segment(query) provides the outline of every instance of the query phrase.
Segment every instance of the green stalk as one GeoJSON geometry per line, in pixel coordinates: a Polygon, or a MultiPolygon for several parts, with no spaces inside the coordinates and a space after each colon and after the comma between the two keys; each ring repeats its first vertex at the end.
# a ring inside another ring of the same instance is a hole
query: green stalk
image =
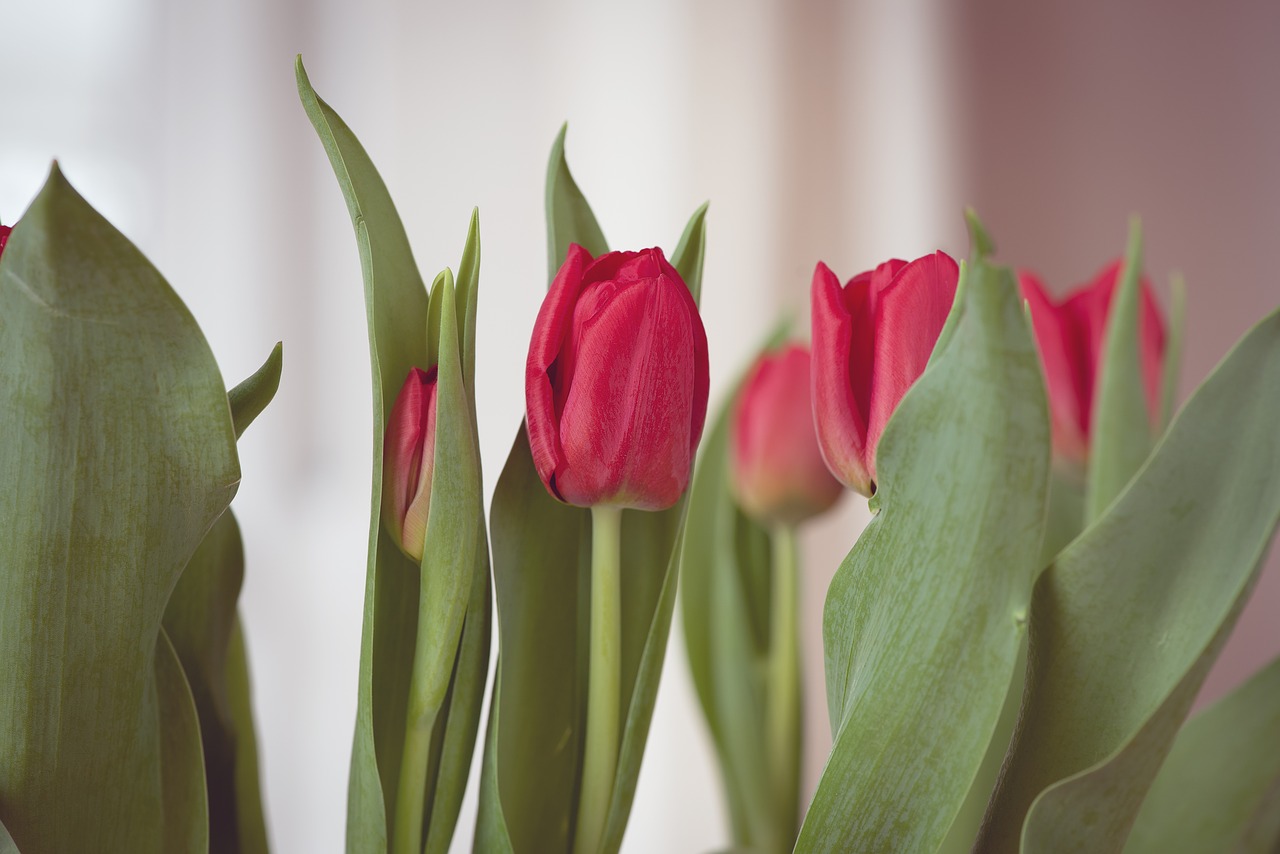
{"type": "Polygon", "coordinates": [[[621,507],[598,506],[592,508],[592,561],[588,695],[584,765],[574,846],[574,854],[596,854],[600,848],[613,791],[619,744],[620,673],[621,649],[620,557],[621,545],[621,507]]]}
{"type": "Polygon", "coordinates": [[[773,560],[766,728],[769,770],[774,786],[774,800],[777,818],[778,850],[791,850],[796,829],[799,767],[798,736],[800,697],[799,654],[797,619],[798,602],[797,551],[794,527],[779,524],[772,532],[773,560]]]}
{"type": "Polygon", "coordinates": [[[428,768],[433,730],[447,691],[450,668],[441,668],[439,658],[433,651],[426,625],[430,617],[430,604],[423,585],[419,606],[418,627],[409,694],[391,847],[393,854],[421,854],[423,847],[422,836],[428,768]]]}

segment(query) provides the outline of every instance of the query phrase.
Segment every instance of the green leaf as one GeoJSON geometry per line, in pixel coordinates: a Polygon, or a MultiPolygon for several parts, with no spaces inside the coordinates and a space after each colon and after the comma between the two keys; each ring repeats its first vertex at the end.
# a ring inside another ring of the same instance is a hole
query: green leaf
{"type": "Polygon", "coordinates": [[[392,822],[405,734],[406,710],[418,632],[420,591],[431,600],[435,584],[444,584],[449,610],[464,600],[467,609],[460,623],[452,609],[446,625],[429,624],[432,648],[454,671],[434,730],[426,796],[428,849],[446,848],[456,822],[457,804],[469,770],[487,664],[489,629],[487,582],[475,576],[488,574],[482,506],[478,496],[479,461],[473,425],[474,391],[462,379],[474,361],[474,319],[479,247],[476,217],[461,269],[466,271],[463,301],[454,303],[452,282],[437,294],[437,309],[433,314],[402,224],[383,181],[353,133],[312,88],[299,58],[296,69],[300,99],[328,154],[351,213],[362,263],[373,375],[374,445],[370,535],[356,728],[349,790],[347,848],[353,852],[385,850],[392,822]],[[432,566],[429,589],[420,590],[420,569],[396,547],[381,522],[383,442],[387,415],[411,367],[429,368],[438,356],[441,365],[457,364],[456,376],[438,389],[437,464],[433,493],[441,489],[440,514],[433,499],[427,539],[448,540],[456,546],[452,558],[424,556],[432,566]],[[437,336],[453,329],[443,351],[437,336]],[[440,458],[444,434],[450,457],[440,458]],[[446,298],[451,317],[442,317],[446,298]]]}
{"type": "Polygon", "coordinates": [[[1020,725],[984,830],[983,851],[1118,851],[1196,693],[1246,599],[1280,515],[1280,447],[1274,428],[1280,416],[1280,316],[1277,312],[1253,329],[1205,382],[1177,416],[1144,467],[1103,516],[1060,554],[1036,584],[1031,613],[1030,666],[1020,725]]]}
{"type": "Polygon", "coordinates": [[[270,402],[278,389],[282,370],[282,344],[278,342],[264,364],[255,373],[227,393],[237,440],[270,402]]]}
{"type": "MultiPolygon", "coordinates": [[[[458,326],[463,357],[463,378],[474,399],[476,325],[481,248],[479,226],[479,212],[477,207],[472,213],[456,283],[457,290],[458,326]]],[[[475,412],[471,417],[475,423],[475,412]]]]}
{"type": "Polygon", "coordinates": [[[56,169],[11,236],[0,264],[0,461],[0,481],[16,486],[0,494],[0,819],[17,845],[27,851],[204,851],[207,837],[199,731],[189,693],[160,625],[171,591],[206,533],[230,502],[240,476],[226,391],[209,347],[187,309],[143,255],[78,195],[56,169]]]}
{"type": "Polygon", "coordinates": [[[1090,450],[1084,512],[1085,525],[1098,518],[1134,475],[1150,453],[1152,442],[1152,416],[1148,413],[1142,373],[1139,333],[1142,263],[1142,235],[1140,223],[1134,218],[1122,274],[1113,295],[1107,320],[1090,432],[1090,450]]]}
{"type": "Polygon", "coordinates": [[[700,206],[691,217],[673,253],[671,262],[684,280],[692,295],[695,303],[700,303],[701,285],[705,255],[705,218],[709,206],[709,202],[700,206]]]}
{"type": "Polygon", "coordinates": [[[1170,310],[1164,354],[1164,367],[1162,380],[1160,430],[1166,429],[1176,409],[1178,384],[1185,331],[1186,291],[1184,280],[1179,276],[1175,276],[1172,281],[1170,291],[1171,295],[1170,310]]]}
{"type": "Polygon", "coordinates": [[[564,151],[567,122],[561,128],[553,144],[549,161],[546,186],[548,257],[548,281],[553,278],[566,257],[570,243],[578,243],[594,257],[609,252],[607,242],[591,209],[569,170],[564,151]]]}
{"type": "Polygon", "coordinates": [[[268,850],[265,820],[261,795],[257,745],[251,702],[251,689],[247,656],[241,623],[238,618],[233,624],[228,648],[226,668],[227,693],[231,712],[232,728],[236,734],[235,789],[237,800],[237,816],[242,852],[264,852],[268,850]]]}
{"type": "Polygon", "coordinates": [[[943,841],[975,780],[995,731],[1016,666],[1031,584],[1039,565],[1049,472],[1049,426],[1038,357],[1012,274],[976,260],[966,266],[961,309],[942,351],[900,403],[878,446],[879,510],[837,573],[828,592],[824,623],[828,703],[836,739],[800,835],[796,851],[935,851],[943,841]]]}
{"type": "MultiPolygon", "coordinates": [[[[590,511],[561,504],[548,494],[535,470],[523,424],[496,487],[491,511],[494,580],[501,648],[486,750],[475,851],[568,852],[575,823],[586,704],[590,562],[590,511]],[[504,730],[501,720],[518,722],[504,730]]],[[[679,543],[685,499],[663,512],[624,511],[622,524],[621,739],[617,769],[602,848],[608,854],[618,851],[629,813],[651,717],[674,604],[679,543]]],[[[563,153],[563,128],[552,149],[547,180],[548,268],[552,279],[572,241],[596,255],[609,251],[592,211],[571,177],[563,153]]],[[[699,224],[673,263],[686,265],[691,289],[701,285],[696,260],[703,254],[703,231],[699,224]]]]}
{"type": "Polygon", "coordinates": [[[0,822],[0,854],[20,854],[19,850],[4,825],[0,822]]]}
{"type": "MultiPolygon", "coordinates": [[[[210,819],[210,852],[266,852],[267,846],[261,803],[249,797],[258,790],[256,750],[252,719],[238,720],[232,705],[232,638],[239,628],[237,604],[244,574],[244,559],[240,531],[230,509],[219,518],[196,551],[175,588],[165,612],[163,623],[190,686],[200,724],[210,819]],[[252,786],[252,791],[240,791],[245,784],[252,786]],[[250,763],[251,768],[240,768],[242,762],[250,763]]],[[[247,668],[247,660],[235,663],[236,670],[247,668]]]]}
{"type": "Polygon", "coordinates": [[[1178,735],[1147,796],[1124,850],[1130,854],[1158,854],[1175,850],[1194,851],[1274,852],[1280,840],[1280,750],[1273,749],[1280,744],[1280,659],[1274,660],[1225,698],[1190,720],[1178,735]]]}

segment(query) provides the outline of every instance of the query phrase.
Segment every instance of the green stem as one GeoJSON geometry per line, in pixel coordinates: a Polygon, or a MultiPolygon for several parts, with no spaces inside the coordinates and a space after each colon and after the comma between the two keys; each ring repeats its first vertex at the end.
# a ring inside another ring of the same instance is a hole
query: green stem
{"type": "Polygon", "coordinates": [[[447,691],[450,669],[441,667],[439,659],[431,647],[431,633],[425,629],[430,618],[430,604],[424,585],[420,594],[417,637],[409,693],[399,778],[396,797],[391,849],[394,854],[421,854],[423,847],[422,837],[428,769],[433,729],[447,691]]]}
{"type": "Polygon", "coordinates": [[[613,791],[619,745],[621,634],[620,571],[621,534],[621,507],[596,506],[592,508],[592,563],[588,691],[585,754],[574,847],[575,854],[596,854],[600,849],[613,791]]]}
{"type": "Polygon", "coordinates": [[[778,818],[779,850],[789,850],[794,841],[798,792],[800,740],[798,736],[800,700],[799,656],[797,617],[798,605],[797,551],[794,528],[781,524],[772,531],[773,560],[766,728],[770,778],[774,785],[774,800],[778,818]]]}

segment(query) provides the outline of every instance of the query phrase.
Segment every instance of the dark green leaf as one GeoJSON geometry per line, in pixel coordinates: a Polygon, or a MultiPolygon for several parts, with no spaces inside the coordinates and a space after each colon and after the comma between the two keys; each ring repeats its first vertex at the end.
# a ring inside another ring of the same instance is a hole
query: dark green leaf
{"type": "Polygon", "coordinates": [[[988,751],[1014,674],[1031,584],[1039,565],[1049,470],[1049,431],[1039,361],[1012,274],[976,261],[966,266],[961,310],[933,363],[900,403],[877,448],[879,510],[841,567],[829,588],[824,623],[827,687],[835,743],[801,832],[796,851],[934,851],[944,840],[988,751]]]}
{"type": "Polygon", "coordinates": [[[1280,448],[1274,428],[1280,417],[1280,316],[1278,312],[1250,331],[1178,414],[1145,466],[1103,515],[1059,555],[1036,584],[1031,612],[1030,665],[1019,730],[984,830],[983,851],[1118,851],[1200,685],[1242,607],[1280,515],[1280,448]]]}
{"type": "Polygon", "coordinates": [[[705,255],[705,220],[709,202],[700,206],[691,217],[672,255],[671,263],[682,276],[696,303],[700,303],[700,297],[705,255]]]}
{"type": "Polygon", "coordinates": [[[236,490],[240,475],[225,387],[208,345],[185,307],[147,260],[75,192],[56,169],[12,234],[0,265],[0,468],[0,481],[14,486],[0,494],[0,810],[0,820],[25,851],[204,851],[208,835],[198,725],[181,670],[161,632],[162,614],[183,569],[236,490]]]}
{"type": "Polygon", "coordinates": [[[552,279],[566,257],[570,243],[578,243],[595,257],[608,252],[608,244],[590,207],[569,170],[564,151],[564,146],[568,123],[561,127],[552,148],[549,161],[546,186],[548,257],[548,280],[552,279]]]}

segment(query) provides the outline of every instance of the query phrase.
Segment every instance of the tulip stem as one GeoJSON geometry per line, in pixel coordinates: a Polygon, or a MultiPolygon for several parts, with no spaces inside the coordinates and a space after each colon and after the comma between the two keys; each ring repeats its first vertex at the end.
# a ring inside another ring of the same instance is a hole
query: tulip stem
{"type": "Polygon", "coordinates": [[[771,533],[773,553],[767,709],[767,743],[770,777],[774,784],[774,803],[777,810],[777,832],[783,837],[777,841],[780,850],[790,850],[794,842],[798,805],[800,680],[799,676],[797,547],[794,527],[779,524],[771,533]]]}
{"type": "Polygon", "coordinates": [[[588,697],[584,762],[574,847],[575,854],[596,854],[600,849],[613,792],[619,745],[621,635],[620,566],[622,509],[617,507],[597,506],[592,508],[592,552],[588,697]]]}

